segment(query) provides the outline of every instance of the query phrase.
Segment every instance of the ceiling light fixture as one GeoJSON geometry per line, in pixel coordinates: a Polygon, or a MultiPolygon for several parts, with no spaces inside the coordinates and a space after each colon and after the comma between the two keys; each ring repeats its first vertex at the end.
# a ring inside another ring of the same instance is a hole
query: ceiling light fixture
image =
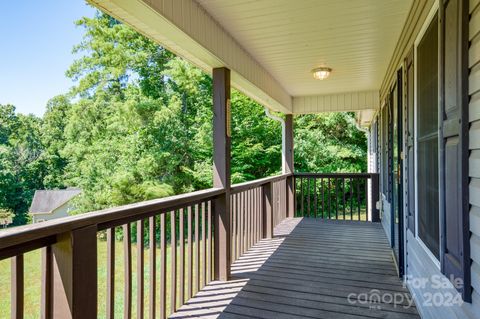
{"type": "Polygon", "coordinates": [[[313,77],[318,80],[323,80],[329,77],[330,73],[331,73],[332,69],[327,67],[320,67],[312,70],[313,77]]]}

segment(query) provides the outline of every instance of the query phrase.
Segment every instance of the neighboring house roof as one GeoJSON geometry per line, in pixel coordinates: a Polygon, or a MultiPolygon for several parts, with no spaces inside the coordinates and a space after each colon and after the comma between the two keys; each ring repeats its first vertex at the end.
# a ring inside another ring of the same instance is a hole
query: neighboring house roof
{"type": "Polygon", "coordinates": [[[81,193],[81,190],[76,188],[67,188],[69,189],[55,190],[36,190],[30,208],[29,212],[32,214],[45,213],[49,213],[58,208],[66,203],[74,197],[81,193]]]}

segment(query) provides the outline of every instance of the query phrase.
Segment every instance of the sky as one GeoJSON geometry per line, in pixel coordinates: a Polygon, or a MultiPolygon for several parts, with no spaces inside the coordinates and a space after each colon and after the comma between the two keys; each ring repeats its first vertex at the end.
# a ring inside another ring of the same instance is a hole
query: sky
{"type": "Polygon", "coordinates": [[[65,72],[74,60],[75,56],[71,54],[73,46],[82,40],[83,28],[74,26],[74,22],[83,16],[94,17],[95,9],[89,6],[82,0],[26,0],[6,1],[0,0],[0,104],[13,104],[19,113],[27,114],[32,113],[39,116],[44,114],[47,101],[58,94],[66,93],[75,83],[65,76],[65,72]]]}

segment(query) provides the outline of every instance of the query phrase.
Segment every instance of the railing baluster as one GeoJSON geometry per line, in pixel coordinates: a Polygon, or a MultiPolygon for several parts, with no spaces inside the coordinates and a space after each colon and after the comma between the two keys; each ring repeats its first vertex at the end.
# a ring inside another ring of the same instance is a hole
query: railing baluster
{"type": "Polygon", "coordinates": [[[258,207],[259,199],[258,192],[259,188],[255,188],[254,191],[254,230],[255,228],[254,237],[254,243],[255,245],[259,238],[259,225],[260,227],[259,218],[259,212],[258,207]]]}
{"type": "Polygon", "coordinates": [[[166,238],[166,225],[165,218],[166,212],[162,212],[160,216],[160,226],[161,230],[160,237],[160,251],[161,255],[160,260],[160,318],[165,319],[167,315],[166,298],[166,280],[167,276],[166,271],[166,259],[167,255],[166,238]]]}
{"type": "Polygon", "coordinates": [[[171,281],[170,282],[170,314],[176,311],[176,304],[177,282],[177,258],[176,227],[176,211],[172,210],[170,213],[171,230],[170,228],[171,245],[170,250],[171,248],[170,259],[171,263],[170,276],[171,281]]]}
{"type": "Polygon", "coordinates": [[[328,179],[328,196],[327,194],[328,198],[328,214],[327,219],[330,219],[331,217],[331,181],[329,177],[328,179]]]}
{"type": "Polygon", "coordinates": [[[339,205],[338,202],[338,178],[335,178],[335,219],[338,220],[339,205]]]}
{"type": "Polygon", "coordinates": [[[246,233],[247,239],[247,244],[245,248],[245,251],[249,250],[251,241],[250,239],[251,227],[252,225],[251,218],[250,214],[252,210],[251,208],[252,204],[252,195],[250,191],[251,190],[248,190],[246,196],[247,194],[247,201],[245,204],[247,219],[247,229],[246,233]]]}
{"type": "Polygon", "coordinates": [[[251,189],[250,192],[250,215],[250,243],[249,247],[250,249],[253,245],[254,241],[254,189],[251,189]]]}
{"type": "Polygon", "coordinates": [[[350,178],[350,214],[351,216],[350,220],[353,220],[353,178],[350,178]]]}
{"type": "Polygon", "coordinates": [[[251,233],[252,229],[251,228],[252,222],[252,218],[251,214],[252,210],[252,196],[251,191],[250,189],[247,193],[247,200],[248,200],[246,204],[247,206],[248,226],[247,228],[248,230],[247,235],[248,237],[247,252],[249,248],[250,250],[251,244],[251,233]]]}
{"type": "Polygon", "coordinates": [[[250,205],[251,219],[251,229],[250,246],[251,248],[254,244],[255,240],[255,204],[256,206],[255,199],[255,189],[252,189],[251,192],[251,201],[250,205]]]}
{"type": "Polygon", "coordinates": [[[195,205],[195,249],[194,251],[195,277],[196,286],[195,284],[196,291],[197,293],[200,289],[200,257],[199,259],[200,253],[199,232],[199,204],[195,205]]]}
{"type": "Polygon", "coordinates": [[[115,228],[108,228],[107,231],[107,292],[106,309],[106,313],[107,319],[114,319],[115,284],[115,228]]]}
{"type": "Polygon", "coordinates": [[[185,249],[184,226],[184,210],[182,207],[179,211],[179,267],[179,290],[178,288],[180,305],[183,305],[185,301],[185,291],[184,293],[185,287],[185,249]]]}
{"type": "Polygon", "coordinates": [[[314,217],[317,218],[318,213],[317,196],[317,178],[314,177],[313,179],[314,183],[314,187],[313,185],[314,191],[314,217]]]}
{"type": "Polygon", "coordinates": [[[252,229],[251,236],[251,246],[252,248],[255,243],[256,233],[256,190],[254,187],[251,191],[251,225],[252,229]]]}
{"type": "Polygon", "coordinates": [[[311,178],[307,178],[307,215],[309,218],[311,214],[310,195],[310,190],[311,186],[310,184],[311,178]]]}
{"type": "MultiPolygon", "coordinates": [[[[42,248],[42,266],[41,303],[41,319],[48,319],[53,318],[53,292],[52,285],[53,263],[53,258],[51,245],[46,247],[42,248]]],[[[109,278],[107,274],[107,282],[109,278]]],[[[114,318],[112,317],[106,317],[109,318],[114,318]]]]}
{"type": "Polygon", "coordinates": [[[137,319],[143,319],[144,311],[144,241],[143,243],[144,237],[144,223],[143,220],[137,221],[137,319]]]}
{"type": "Polygon", "coordinates": [[[207,283],[211,282],[212,276],[212,216],[211,205],[211,201],[208,201],[207,210],[207,229],[208,227],[207,236],[207,283]]]}
{"type": "Polygon", "coordinates": [[[369,208],[368,203],[368,178],[365,178],[365,209],[366,216],[365,220],[368,221],[368,206],[369,208]]]}
{"type": "Polygon", "coordinates": [[[132,311],[132,269],[131,246],[131,231],[130,224],[128,223],[123,225],[123,237],[124,259],[124,319],[130,319],[132,311]]]}
{"type": "Polygon", "coordinates": [[[236,206],[237,198],[237,194],[232,194],[231,197],[231,208],[230,206],[231,212],[231,229],[232,239],[231,246],[232,244],[231,252],[232,256],[231,259],[232,262],[236,260],[236,249],[237,233],[236,229],[237,223],[237,211],[236,206]]]}
{"type": "Polygon", "coordinates": [[[346,206],[345,189],[345,178],[342,178],[342,193],[343,203],[342,201],[343,205],[342,204],[343,208],[343,220],[345,220],[346,219],[345,214],[346,216],[346,211],[345,206],[346,206]]]}
{"type": "Polygon", "coordinates": [[[301,208],[300,213],[301,211],[301,217],[304,217],[304,204],[303,187],[303,178],[300,178],[300,190],[301,208]]]}
{"type": "Polygon", "coordinates": [[[358,220],[360,220],[360,216],[361,212],[360,208],[361,204],[360,193],[360,183],[361,179],[357,179],[357,206],[358,216],[358,220]]]}
{"type": "Polygon", "coordinates": [[[23,254],[11,258],[11,318],[23,319],[24,314],[24,258],[23,254]]]}
{"type": "Polygon", "coordinates": [[[154,319],[156,316],[156,255],[156,234],[155,216],[151,216],[149,219],[149,281],[150,279],[149,286],[149,319],[154,319]]]}
{"type": "Polygon", "coordinates": [[[187,238],[188,243],[187,248],[187,278],[188,282],[187,287],[187,295],[190,299],[193,295],[193,262],[192,235],[192,208],[190,205],[187,209],[187,229],[188,233],[187,238]]]}
{"type": "Polygon", "coordinates": [[[201,218],[202,222],[202,229],[201,233],[202,237],[201,240],[202,246],[201,244],[202,251],[201,249],[202,257],[202,270],[201,287],[203,288],[206,284],[206,219],[206,211],[205,202],[202,202],[202,213],[201,218]]]}
{"type": "Polygon", "coordinates": [[[258,242],[260,240],[261,236],[261,224],[260,219],[261,219],[260,200],[260,195],[259,190],[260,192],[261,188],[256,188],[256,242],[258,242]]]}
{"type": "Polygon", "coordinates": [[[325,179],[321,178],[321,185],[322,201],[322,219],[326,218],[325,217],[325,199],[324,184],[324,180],[325,179]]]}
{"type": "Polygon", "coordinates": [[[242,255],[245,251],[245,242],[246,238],[245,233],[245,192],[241,192],[243,193],[240,193],[241,199],[240,204],[241,202],[240,213],[241,222],[240,224],[241,228],[240,233],[240,255],[242,255]]]}
{"type": "Polygon", "coordinates": [[[242,220],[241,217],[241,194],[235,194],[236,198],[236,205],[237,225],[237,230],[236,247],[235,252],[236,250],[235,259],[236,261],[239,257],[241,253],[241,238],[242,240],[241,225],[242,220]]]}
{"type": "Polygon", "coordinates": [[[252,204],[251,208],[252,224],[252,231],[251,242],[251,246],[252,248],[255,243],[256,233],[256,188],[252,189],[252,204]]]}

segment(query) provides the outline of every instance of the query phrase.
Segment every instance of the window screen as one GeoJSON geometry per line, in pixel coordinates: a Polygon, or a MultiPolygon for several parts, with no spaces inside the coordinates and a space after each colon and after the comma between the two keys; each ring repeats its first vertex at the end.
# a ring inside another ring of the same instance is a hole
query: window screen
{"type": "Polygon", "coordinates": [[[418,234],[420,238],[435,256],[439,259],[439,224],[438,159],[438,21],[436,16],[435,16],[422,39],[417,48],[417,150],[418,184],[418,234]]]}

